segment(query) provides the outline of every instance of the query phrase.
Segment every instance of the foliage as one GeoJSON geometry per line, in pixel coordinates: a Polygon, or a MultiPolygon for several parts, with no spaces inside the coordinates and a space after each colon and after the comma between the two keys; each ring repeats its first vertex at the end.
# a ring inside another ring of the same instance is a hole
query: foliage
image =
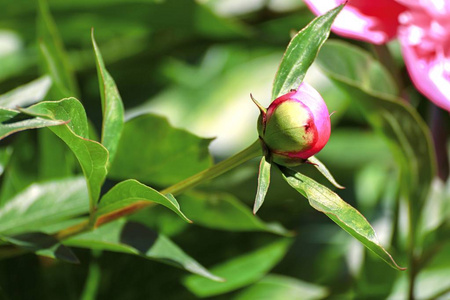
{"type": "Polygon", "coordinates": [[[11,50],[0,49],[0,231],[0,295],[8,299],[50,298],[117,299],[186,299],[206,297],[217,299],[240,299],[407,298],[430,298],[449,295],[450,180],[443,164],[436,164],[435,149],[448,144],[448,130],[436,144],[437,129],[448,128],[449,117],[424,100],[413,88],[401,86],[378,57],[374,56],[366,43],[352,44],[339,39],[328,40],[331,25],[342,5],[315,20],[303,4],[283,9],[274,2],[231,16],[222,10],[218,1],[165,0],[45,1],[23,0],[3,3],[0,21],[0,39],[10,37],[11,50]],[[257,110],[247,95],[251,92],[265,104],[296,87],[304,80],[317,87],[333,114],[331,140],[321,153],[294,169],[277,166],[261,148],[256,131],[257,110]],[[288,39],[291,28],[301,31],[288,39]]]}

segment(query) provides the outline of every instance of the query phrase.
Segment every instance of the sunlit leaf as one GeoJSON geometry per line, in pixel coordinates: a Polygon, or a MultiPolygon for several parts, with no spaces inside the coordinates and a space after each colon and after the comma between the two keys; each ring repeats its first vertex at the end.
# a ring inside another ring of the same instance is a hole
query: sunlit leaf
{"type": "Polygon", "coordinates": [[[361,242],[361,243],[380,257],[391,266],[402,271],[404,268],[399,267],[392,257],[380,244],[373,229],[364,216],[354,208],[344,201],[336,194],[327,188],[319,184],[307,176],[284,167],[280,167],[284,178],[291,186],[308,199],[311,206],[317,210],[324,213],[337,224],[346,231],[361,242]]]}
{"type": "Polygon", "coordinates": [[[170,209],[180,216],[183,220],[190,222],[190,220],[183,214],[177,201],[172,197],[168,197],[149,187],[135,180],[130,179],[117,184],[112,188],[101,198],[96,215],[99,217],[108,218],[108,216],[113,216],[119,210],[135,205],[143,204],[144,205],[149,205],[153,203],[160,204],[170,209]]]}
{"type": "Polygon", "coordinates": [[[262,205],[264,201],[266,195],[270,184],[270,178],[271,162],[267,161],[265,156],[263,155],[260,162],[259,168],[258,179],[258,183],[256,196],[253,211],[254,215],[256,213],[262,205]]]}
{"type": "Polygon", "coordinates": [[[288,93],[292,89],[298,88],[304,77],[308,69],[315,59],[320,49],[329,36],[331,26],[338,13],[342,10],[343,5],[339,6],[323,15],[316,18],[296,35],[292,39],[288,46],[281,62],[273,84],[272,99],[273,100],[284,94],[288,93]]]}
{"type": "Polygon", "coordinates": [[[29,118],[23,118],[18,114],[21,112],[15,110],[0,108],[0,119],[3,121],[0,125],[0,140],[10,135],[24,130],[41,128],[66,124],[67,122],[66,120],[56,119],[49,120],[41,117],[29,118]],[[18,116],[17,120],[13,118],[18,116]]]}
{"type": "Polygon", "coordinates": [[[52,128],[52,131],[63,140],[76,156],[80,164],[88,184],[90,202],[90,211],[93,212],[99,196],[101,187],[106,177],[106,166],[108,162],[108,151],[99,143],[88,139],[88,131],[87,118],[82,104],[74,98],[68,98],[57,101],[48,101],[39,103],[21,111],[30,115],[37,116],[51,120],[59,119],[69,121],[70,122],[62,126],[52,128]]]}
{"type": "Polygon", "coordinates": [[[82,214],[88,211],[87,206],[88,196],[86,184],[82,177],[73,178],[32,185],[9,201],[4,205],[0,207],[0,233],[4,235],[9,235],[22,233],[28,231],[37,231],[46,226],[52,225],[82,214]]]}
{"type": "Polygon", "coordinates": [[[346,187],[341,186],[334,178],[333,176],[324,164],[314,156],[310,156],[312,157],[308,158],[308,162],[314,165],[319,171],[323,175],[336,187],[340,189],[344,189],[346,187]]]}
{"type": "Polygon", "coordinates": [[[100,91],[103,115],[102,134],[101,142],[109,152],[110,157],[110,161],[113,161],[124,125],[124,112],[123,103],[114,80],[106,69],[103,60],[102,56],[94,38],[94,31],[92,30],[91,38],[96,58],[96,63],[99,82],[100,91]]]}
{"type": "Polygon", "coordinates": [[[0,107],[13,109],[17,107],[24,107],[35,103],[43,100],[49,89],[51,85],[51,80],[49,76],[44,76],[24,85],[18,87],[0,96],[0,107]]]}

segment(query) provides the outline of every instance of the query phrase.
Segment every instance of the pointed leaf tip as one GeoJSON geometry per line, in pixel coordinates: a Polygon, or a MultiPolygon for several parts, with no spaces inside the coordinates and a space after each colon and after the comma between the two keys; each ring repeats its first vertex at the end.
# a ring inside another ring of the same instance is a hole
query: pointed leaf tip
{"type": "Polygon", "coordinates": [[[310,156],[312,157],[308,158],[307,163],[314,165],[320,173],[322,173],[323,176],[329,180],[329,182],[333,184],[336,188],[341,189],[345,189],[345,187],[339,184],[335,179],[331,173],[326,167],[323,163],[314,156],[310,156]]]}

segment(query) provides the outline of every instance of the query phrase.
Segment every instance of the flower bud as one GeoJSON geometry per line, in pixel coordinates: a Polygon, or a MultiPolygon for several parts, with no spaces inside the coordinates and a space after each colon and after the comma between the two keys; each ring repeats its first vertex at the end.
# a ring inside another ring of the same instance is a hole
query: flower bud
{"type": "Polygon", "coordinates": [[[261,114],[258,120],[258,131],[260,138],[265,145],[275,163],[286,166],[296,166],[304,163],[307,159],[320,151],[328,141],[330,134],[330,117],[325,102],[317,91],[307,83],[303,82],[298,89],[281,96],[273,101],[265,112],[261,107],[261,114]]]}

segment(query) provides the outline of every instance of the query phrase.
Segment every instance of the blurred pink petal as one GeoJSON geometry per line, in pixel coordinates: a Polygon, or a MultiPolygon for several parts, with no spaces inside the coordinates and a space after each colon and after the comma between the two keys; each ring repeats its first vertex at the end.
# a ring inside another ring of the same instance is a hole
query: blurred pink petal
{"type": "MultiPolygon", "coordinates": [[[[402,12],[406,10],[405,6],[393,0],[349,0],[346,6],[337,17],[333,24],[332,29],[335,33],[343,36],[360,40],[376,44],[383,44],[396,37],[398,24],[398,17],[402,12]]],[[[321,15],[341,4],[346,0],[303,0],[316,15],[321,15]]]]}
{"type": "MultiPolygon", "coordinates": [[[[450,11],[445,18],[437,18],[433,15],[429,14],[429,8],[418,7],[400,15],[400,24],[398,35],[401,45],[404,58],[408,71],[413,82],[417,89],[438,106],[450,111],[450,11]]],[[[413,2],[439,2],[436,0],[434,1],[429,0],[425,1],[410,1],[413,2]]]]}
{"type": "Polygon", "coordinates": [[[428,14],[438,19],[443,18],[448,18],[450,11],[450,0],[394,0],[412,10],[422,9],[428,12],[428,14]]]}

